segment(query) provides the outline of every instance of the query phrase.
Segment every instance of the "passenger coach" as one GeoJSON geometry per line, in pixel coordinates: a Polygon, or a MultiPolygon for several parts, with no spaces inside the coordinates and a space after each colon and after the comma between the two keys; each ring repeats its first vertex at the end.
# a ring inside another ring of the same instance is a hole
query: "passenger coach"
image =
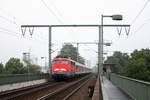
{"type": "Polygon", "coordinates": [[[52,62],[52,77],[55,79],[68,79],[78,76],[85,74],[90,73],[91,70],[85,67],[86,66],[75,61],[70,59],[71,58],[54,58],[52,62]]]}

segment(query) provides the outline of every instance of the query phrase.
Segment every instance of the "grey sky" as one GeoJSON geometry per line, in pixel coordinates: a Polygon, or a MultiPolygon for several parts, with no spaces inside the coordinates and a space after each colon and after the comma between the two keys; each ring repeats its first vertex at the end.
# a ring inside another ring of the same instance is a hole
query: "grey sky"
{"type": "MultiPolygon", "coordinates": [[[[111,55],[113,51],[119,50],[120,51],[130,53],[135,49],[149,48],[150,42],[149,36],[150,38],[149,29],[149,24],[150,15],[149,11],[150,7],[150,4],[147,4],[145,8],[138,18],[133,22],[135,18],[144,5],[147,0],[0,0],[0,43],[1,47],[0,52],[0,62],[4,63],[11,57],[16,57],[21,58],[23,52],[29,52],[30,50],[32,56],[38,57],[39,61],[38,63],[41,64],[40,56],[48,56],[48,30],[45,28],[41,29],[35,29],[31,39],[28,31],[24,39],[21,35],[20,25],[25,24],[46,24],[50,25],[55,24],[100,24],[101,20],[101,14],[107,15],[118,14],[123,14],[123,21],[120,22],[116,21],[112,21],[111,18],[104,18],[104,24],[131,24],[131,31],[128,37],[125,34],[124,28],[122,29],[122,33],[120,37],[118,36],[116,28],[104,28],[104,40],[112,41],[112,46],[103,48],[105,51],[109,51],[107,55],[111,55]],[[44,5],[44,1],[48,7],[48,8],[44,5]]],[[[57,54],[61,47],[63,42],[94,42],[98,40],[98,30],[95,28],[57,28],[53,29],[52,42],[54,43],[53,50],[57,50],[53,54],[54,57],[57,54]]],[[[80,51],[81,55],[87,59],[91,61],[92,65],[96,63],[97,56],[94,50],[97,50],[97,46],[91,45],[86,46],[81,44],[80,51]]]]}

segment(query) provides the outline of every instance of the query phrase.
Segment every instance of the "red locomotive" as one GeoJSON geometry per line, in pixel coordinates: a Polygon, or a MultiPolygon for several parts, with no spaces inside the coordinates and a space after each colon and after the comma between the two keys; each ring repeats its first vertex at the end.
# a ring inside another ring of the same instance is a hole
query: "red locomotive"
{"type": "Polygon", "coordinates": [[[85,67],[86,66],[75,61],[70,59],[71,58],[54,58],[52,62],[52,77],[55,79],[68,79],[79,76],[84,75],[90,73],[91,70],[90,69],[85,67]]]}

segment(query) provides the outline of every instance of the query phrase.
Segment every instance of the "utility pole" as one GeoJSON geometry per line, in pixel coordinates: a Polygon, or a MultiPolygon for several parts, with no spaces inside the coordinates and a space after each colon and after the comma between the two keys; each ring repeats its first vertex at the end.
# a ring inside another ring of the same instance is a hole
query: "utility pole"
{"type": "Polygon", "coordinates": [[[48,49],[49,53],[49,62],[48,60],[49,64],[49,70],[50,68],[49,72],[50,70],[50,74],[52,74],[52,59],[51,59],[52,47],[51,49],[52,43],[51,44],[52,39],[51,41],[52,37],[51,39],[52,35],[51,33],[52,31],[52,27],[49,26],[49,46],[48,44],[49,47],[49,51],[48,49]]]}
{"type": "Polygon", "coordinates": [[[44,70],[47,74],[47,65],[46,60],[47,62],[47,57],[43,57],[45,56],[41,57],[41,59],[44,59],[44,68],[41,69],[45,69],[44,70]]]}
{"type": "MultiPolygon", "coordinates": [[[[117,21],[122,20],[122,15],[101,15],[101,26],[99,28],[99,47],[97,48],[99,48],[98,52],[98,56],[99,60],[98,59],[99,65],[99,100],[103,100],[102,90],[101,83],[101,79],[103,81],[101,76],[103,69],[103,44],[104,46],[103,39],[103,27],[125,27],[126,33],[127,34],[129,34],[129,29],[127,32],[126,27],[130,27],[130,25],[104,25],[103,22],[103,18],[106,17],[111,17],[113,21],[114,20],[119,20],[117,21]]],[[[120,30],[119,33],[121,33],[120,30]]]]}
{"type": "Polygon", "coordinates": [[[79,43],[77,43],[77,63],[79,60],[79,43]]]}
{"type": "Polygon", "coordinates": [[[30,53],[31,52],[23,52],[23,56],[25,56],[26,61],[27,59],[27,64],[26,62],[27,66],[28,73],[26,74],[28,74],[27,79],[28,77],[28,82],[30,85],[30,74],[29,65],[31,64],[30,53]]]}
{"type": "MultiPolygon", "coordinates": [[[[30,64],[31,64],[30,53],[31,52],[23,52],[23,57],[25,57],[25,59],[28,61],[27,65],[30,64]]],[[[23,59],[24,59],[24,58],[23,58],[23,59]]]]}
{"type": "Polygon", "coordinates": [[[49,67],[50,75],[52,73],[52,69],[51,56],[52,51],[51,48],[52,45],[51,40],[52,42],[51,38],[52,36],[51,35],[52,29],[51,25],[21,25],[23,37],[25,35],[26,29],[27,28],[29,28],[29,31],[31,36],[33,34],[33,30],[30,30],[30,28],[34,28],[33,29],[36,27],[40,28],[38,27],[44,27],[48,28],[49,32],[48,30],[49,33],[48,35],[49,39],[48,44],[49,49],[48,47],[49,61],[49,67]],[[24,27],[24,31],[23,29],[24,27]]]}
{"type": "Polygon", "coordinates": [[[102,27],[103,26],[99,26],[99,37],[98,50],[98,75],[99,79],[98,77],[99,85],[99,100],[103,100],[102,88],[101,81],[102,77],[101,79],[101,75],[103,64],[103,59],[102,61],[103,57],[103,40],[102,29],[101,31],[102,27]]]}

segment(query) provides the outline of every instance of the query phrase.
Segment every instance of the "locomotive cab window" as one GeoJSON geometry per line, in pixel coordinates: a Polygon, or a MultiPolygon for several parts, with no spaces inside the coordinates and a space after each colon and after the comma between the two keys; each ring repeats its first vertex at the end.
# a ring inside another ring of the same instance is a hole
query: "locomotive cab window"
{"type": "Polygon", "coordinates": [[[62,60],[61,64],[68,64],[68,61],[66,60],[62,60]]]}
{"type": "Polygon", "coordinates": [[[71,65],[74,66],[75,66],[75,62],[72,62],[71,60],[71,65]]]}
{"type": "Polygon", "coordinates": [[[60,61],[56,60],[52,63],[55,64],[59,64],[59,62],[60,61]]]}

